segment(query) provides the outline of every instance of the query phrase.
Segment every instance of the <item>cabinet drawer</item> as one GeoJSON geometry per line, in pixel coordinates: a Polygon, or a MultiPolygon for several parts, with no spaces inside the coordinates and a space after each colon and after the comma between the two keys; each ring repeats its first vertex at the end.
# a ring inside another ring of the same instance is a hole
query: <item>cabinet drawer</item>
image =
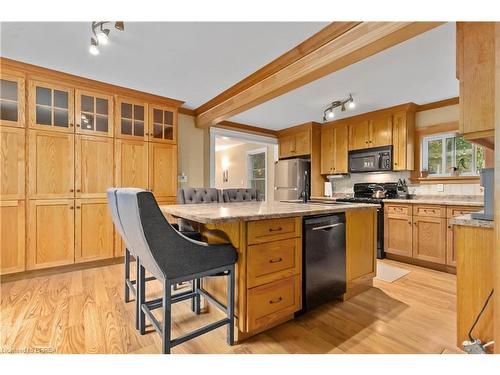
{"type": "Polygon", "coordinates": [[[483,209],[483,207],[463,206],[451,206],[447,207],[447,218],[454,218],[454,217],[463,215],[479,211],[483,209]]]}
{"type": "Polygon", "coordinates": [[[301,232],[301,218],[284,218],[282,219],[273,219],[254,221],[248,223],[248,244],[254,244],[267,242],[291,238],[300,236],[301,232]]]}
{"type": "Polygon", "coordinates": [[[247,304],[248,314],[247,327],[250,332],[271,324],[276,321],[301,309],[301,275],[297,275],[247,290],[247,304]]]}
{"type": "Polygon", "coordinates": [[[446,216],[446,209],[444,206],[430,205],[415,205],[413,208],[413,215],[416,216],[437,217],[445,218],[446,216]]]}
{"type": "Polygon", "coordinates": [[[412,207],[411,205],[399,204],[386,204],[385,207],[385,213],[387,214],[391,214],[402,215],[411,216],[412,214],[412,207]]]}
{"type": "Polygon", "coordinates": [[[248,277],[247,282],[249,287],[253,287],[295,275],[301,272],[301,242],[300,238],[290,239],[249,246],[247,252],[248,259],[247,268],[247,273],[248,277]]]}

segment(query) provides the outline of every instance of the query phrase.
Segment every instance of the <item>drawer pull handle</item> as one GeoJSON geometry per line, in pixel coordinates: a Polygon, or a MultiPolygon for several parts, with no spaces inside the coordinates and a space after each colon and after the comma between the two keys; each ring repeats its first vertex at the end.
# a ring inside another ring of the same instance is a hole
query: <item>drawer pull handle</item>
{"type": "Polygon", "coordinates": [[[269,263],[278,263],[282,261],[283,260],[280,256],[280,258],[274,259],[269,260],[269,263]]]}
{"type": "Polygon", "coordinates": [[[274,232],[281,231],[282,229],[282,227],[279,227],[275,229],[271,228],[269,228],[269,232],[274,232]]]}
{"type": "Polygon", "coordinates": [[[322,226],[320,226],[318,227],[312,228],[313,231],[318,230],[328,229],[343,225],[345,225],[342,223],[338,223],[334,224],[322,226]]]}
{"type": "Polygon", "coordinates": [[[270,300],[269,303],[269,304],[273,304],[278,303],[282,301],[282,297],[280,297],[274,300],[270,300]]]}

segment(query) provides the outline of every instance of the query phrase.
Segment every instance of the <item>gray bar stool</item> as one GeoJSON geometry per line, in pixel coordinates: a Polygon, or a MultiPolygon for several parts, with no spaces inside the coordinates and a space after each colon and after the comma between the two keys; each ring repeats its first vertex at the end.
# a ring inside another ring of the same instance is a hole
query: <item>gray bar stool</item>
{"type": "Polygon", "coordinates": [[[237,252],[232,245],[211,245],[190,239],[178,232],[167,222],[151,192],[139,189],[120,189],[116,191],[117,213],[132,253],[137,254],[140,263],[138,280],[139,310],[139,329],[141,334],[145,334],[145,317],[149,319],[155,329],[162,337],[162,345],[163,353],[170,353],[171,348],[227,324],[227,341],[230,346],[234,344],[234,304],[235,264],[237,260],[237,252]],[[171,339],[171,304],[202,296],[226,313],[226,318],[207,325],[177,338],[171,339]],[[227,305],[222,304],[197,284],[194,290],[172,295],[172,286],[180,282],[197,280],[203,277],[226,274],[228,278],[227,292],[228,298],[227,305]],[[146,301],[146,270],[163,283],[163,298],[146,301]],[[163,308],[163,321],[161,325],[151,312],[158,308],[163,308]]]}

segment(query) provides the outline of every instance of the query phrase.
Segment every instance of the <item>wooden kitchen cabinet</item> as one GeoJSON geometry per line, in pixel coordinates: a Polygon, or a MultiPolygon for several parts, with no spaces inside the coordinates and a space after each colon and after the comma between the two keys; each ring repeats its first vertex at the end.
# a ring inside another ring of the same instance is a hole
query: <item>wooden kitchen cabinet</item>
{"type": "Polygon", "coordinates": [[[494,119],[495,111],[495,22],[457,22],[456,36],[457,44],[456,48],[457,76],[459,83],[459,107],[460,111],[459,122],[459,131],[467,139],[480,141],[486,139],[486,144],[493,142],[495,123],[494,119]]]}
{"type": "Polygon", "coordinates": [[[75,112],[76,132],[82,134],[107,136],[112,138],[114,131],[113,104],[113,96],[107,94],[86,90],[77,89],[75,92],[75,112]]]}
{"type": "Polygon", "coordinates": [[[327,125],[321,128],[321,174],[333,174],[348,173],[348,125],[340,123],[341,124],[327,125]]]}
{"type": "Polygon", "coordinates": [[[148,104],[143,101],[131,98],[117,97],[115,110],[116,114],[115,117],[116,137],[121,139],[140,140],[147,141],[149,137],[148,108],[148,104]]]}
{"type": "Polygon", "coordinates": [[[413,234],[413,258],[425,261],[442,264],[446,263],[446,218],[427,216],[414,216],[413,221],[414,225],[413,234]]]}
{"type": "Polygon", "coordinates": [[[482,210],[482,207],[458,206],[451,206],[447,208],[447,215],[446,244],[446,264],[450,266],[456,267],[456,257],[454,236],[454,232],[453,225],[450,224],[450,222],[454,217],[463,215],[482,210]]]}
{"type": "Polygon", "coordinates": [[[101,259],[112,258],[114,254],[114,227],[109,211],[106,199],[75,199],[75,262],[89,261],[101,259]]]}
{"type": "Polygon", "coordinates": [[[413,247],[412,239],[413,235],[413,227],[412,216],[389,213],[386,211],[384,219],[385,220],[384,231],[384,238],[385,252],[403,256],[412,257],[413,247]]]}
{"type": "Polygon", "coordinates": [[[0,274],[3,275],[11,273],[20,272],[25,270],[25,202],[22,200],[14,200],[10,201],[0,201],[0,249],[0,274]]]}
{"type": "Polygon", "coordinates": [[[278,138],[279,146],[279,157],[282,158],[295,157],[307,155],[311,153],[311,128],[303,129],[296,129],[292,128],[288,129],[284,133],[280,134],[278,138]]]}
{"type": "Polygon", "coordinates": [[[370,147],[369,143],[370,139],[370,129],[369,120],[361,120],[363,121],[358,121],[350,124],[349,129],[349,150],[363,149],[370,147]]]}
{"type": "Polygon", "coordinates": [[[4,68],[0,74],[0,126],[11,126],[25,128],[25,81],[22,75],[7,73],[4,68]]]}
{"type": "Polygon", "coordinates": [[[173,144],[177,143],[177,111],[175,108],[158,105],[149,105],[150,113],[149,117],[150,121],[149,135],[148,138],[150,141],[173,144]]]}
{"type": "Polygon", "coordinates": [[[414,123],[415,113],[413,109],[409,111],[402,111],[396,112],[393,116],[392,140],[393,148],[393,170],[397,171],[408,170],[414,170],[414,123]]]}
{"type": "Polygon", "coordinates": [[[30,199],[66,198],[70,198],[74,197],[74,135],[57,132],[52,132],[33,130],[28,130],[28,137],[29,141],[28,150],[28,195],[30,199]]]}
{"type": "Polygon", "coordinates": [[[149,188],[153,193],[156,199],[176,196],[177,190],[177,146],[175,145],[166,144],[151,142],[153,143],[149,143],[149,188]]]}
{"type": "Polygon", "coordinates": [[[148,189],[148,144],[147,142],[124,139],[115,139],[115,155],[116,159],[115,176],[115,184],[119,187],[132,187],[148,189]]]}
{"type": "Polygon", "coordinates": [[[74,263],[74,230],[75,204],[74,199],[53,199],[51,200],[30,200],[28,204],[27,219],[28,238],[27,257],[27,269],[36,269],[69,264],[74,263]]]}
{"type": "Polygon", "coordinates": [[[369,129],[370,133],[369,142],[369,147],[378,147],[391,145],[393,136],[392,133],[392,114],[378,117],[375,117],[369,121],[369,129]]]}
{"type": "Polygon", "coordinates": [[[112,138],[91,136],[87,135],[75,135],[75,196],[78,198],[102,198],[106,197],[106,192],[108,188],[114,186],[114,143],[112,138]]]}
{"type": "Polygon", "coordinates": [[[28,84],[29,127],[35,129],[74,133],[74,89],[64,84],[31,80],[28,84]]]}
{"type": "Polygon", "coordinates": [[[1,183],[0,192],[0,200],[16,200],[25,198],[25,130],[13,127],[0,126],[0,179],[1,183]]]}

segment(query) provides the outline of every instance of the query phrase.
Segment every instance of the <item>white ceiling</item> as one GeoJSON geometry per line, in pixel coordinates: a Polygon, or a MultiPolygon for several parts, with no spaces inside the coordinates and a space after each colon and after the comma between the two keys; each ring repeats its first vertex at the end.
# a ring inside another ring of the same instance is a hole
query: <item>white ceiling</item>
{"type": "Polygon", "coordinates": [[[237,23],[209,22],[125,22],[125,32],[112,31],[110,44],[102,48],[99,56],[91,56],[88,51],[91,34],[90,22],[2,22],[0,28],[0,55],[6,57],[94,79],[185,101],[186,108],[195,108],[207,101],[303,41],[324,27],[328,23],[310,22],[241,22],[237,23]]]}
{"type": "Polygon", "coordinates": [[[280,129],[310,121],[322,122],[323,111],[332,101],[345,98],[352,92],[357,107],[352,111],[336,112],[336,119],[408,102],[422,104],[457,96],[459,87],[455,75],[455,23],[448,23],[329,75],[233,117],[231,121],[273,129],[280,129]]]}

